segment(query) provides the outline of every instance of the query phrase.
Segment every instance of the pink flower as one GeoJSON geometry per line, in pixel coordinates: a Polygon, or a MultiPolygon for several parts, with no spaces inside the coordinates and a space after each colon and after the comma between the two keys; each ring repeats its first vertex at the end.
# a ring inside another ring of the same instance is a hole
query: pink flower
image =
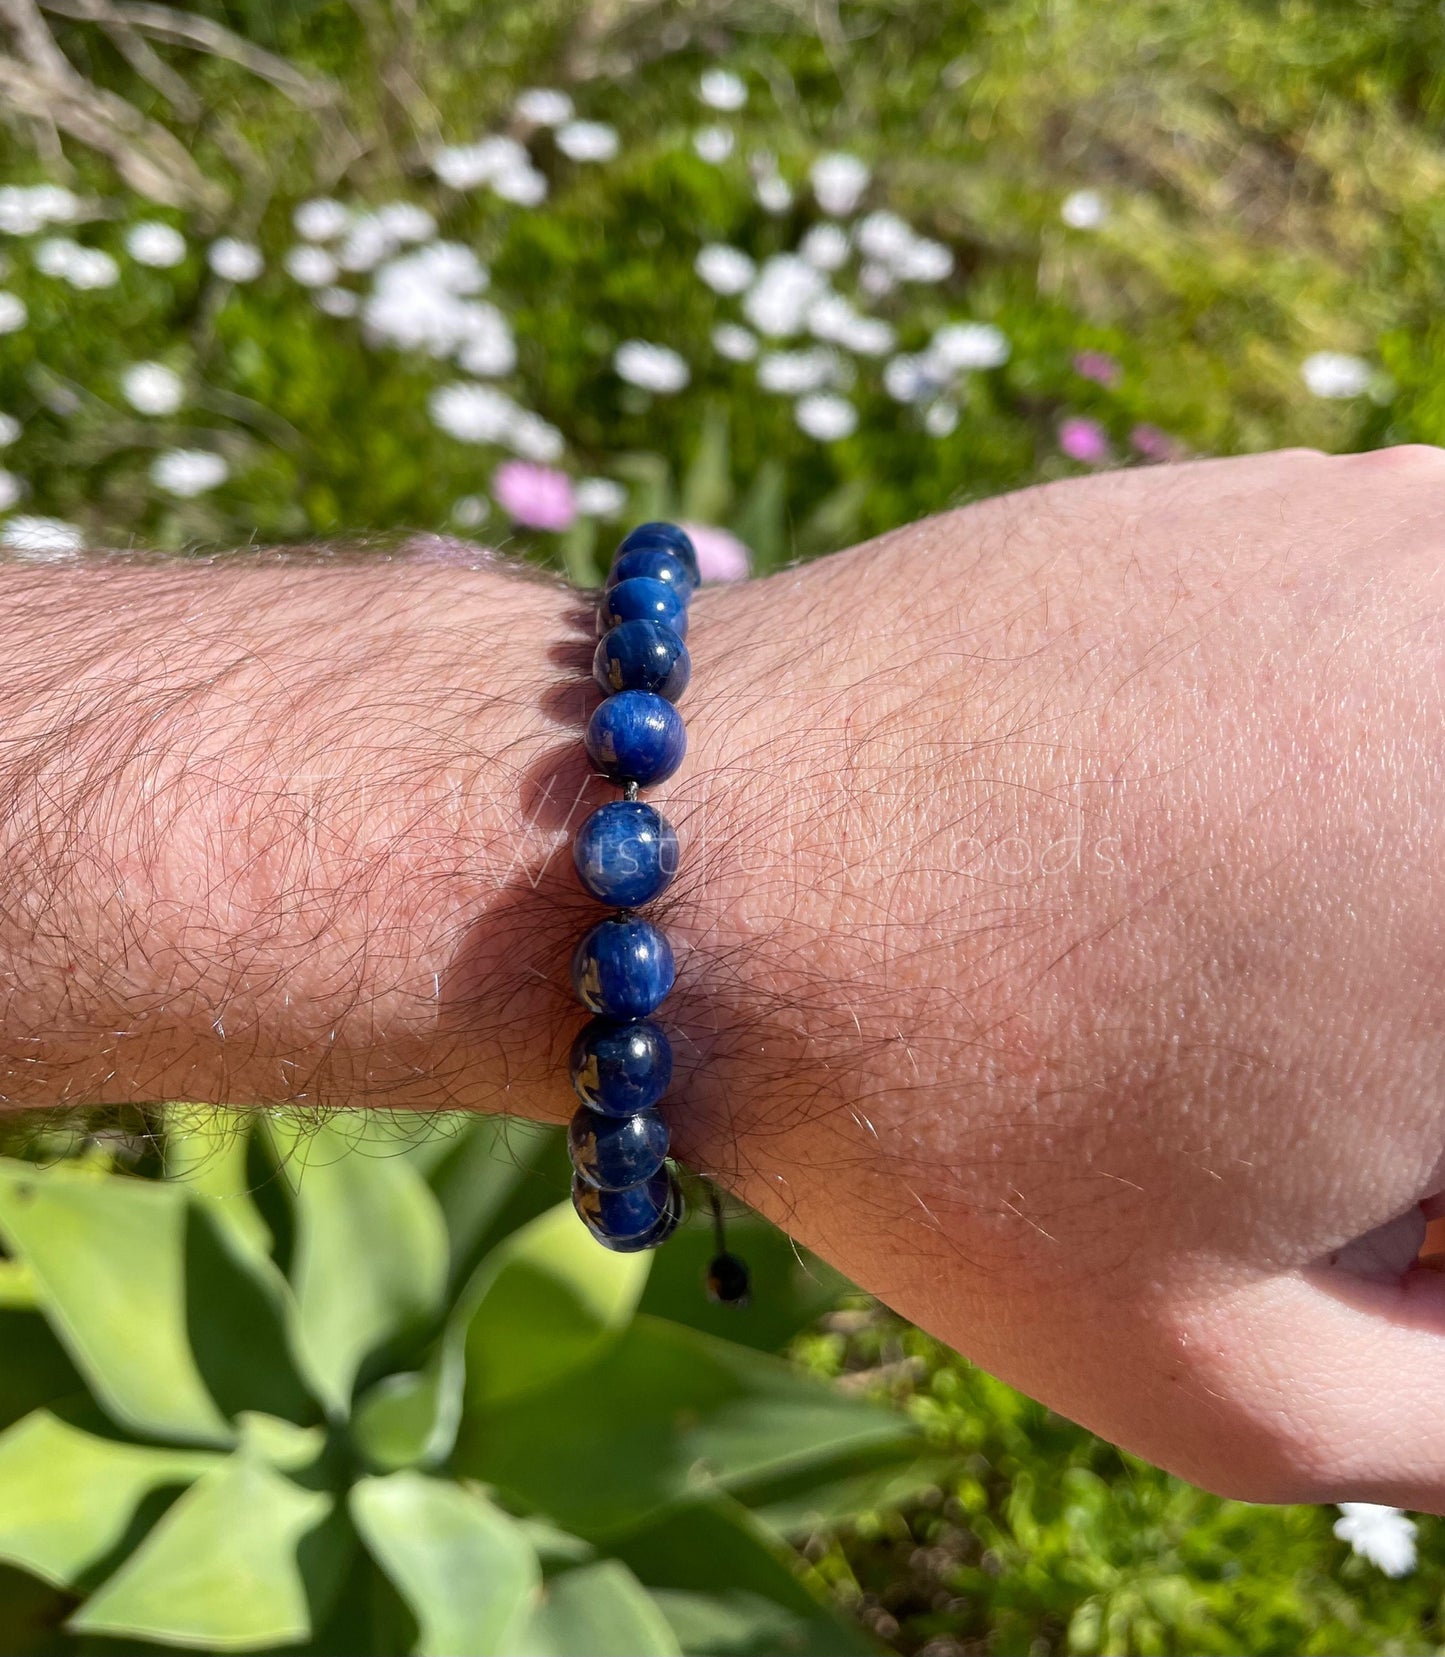
{"type": "Polygon", "coordinates": [[[697,554],[701,578],[704,582],[743,580],[750,572],[751,554],[749,548],[730,532],[716,527],[687,523],[682,525],[692,540],[697,554]]]}
{"type": "Polygon", "coordinates": [[[1146,423],[1140,423],[1131,430],[1129,442],[1135,451],[1149,461],[1168,461],[1178,458],[1180,447],[1174,438],[1156,426],[1146,423]]]}
{"type": "Polygon", "coordinates": [[[1065,455],[1078,462],[1090,465],[1101,465],[1110,459],[1110,447],[1106,432],[1098,422],[1084,417],[1068,417],[1060,425],[1058,435],[1059,446],[1065,455]]]}
{"type": "Polygon", "coordinates": [[[1111,356],[1101,351],[1088,350],[1077,353],[1073,359],[1074,372],[1107,387],[1115,385],[1121,377],[1120,364],[1111,356]]]}
{"type": "Polygon", "coordinates": [[[553,531],[564,531],[575,521],[577,510],[571,481],[566,474],[554,469],[520,460],[508,460],[497,467],[492,480],[492,492],[497,502],[513,521],[528,527],[553,531]]]}

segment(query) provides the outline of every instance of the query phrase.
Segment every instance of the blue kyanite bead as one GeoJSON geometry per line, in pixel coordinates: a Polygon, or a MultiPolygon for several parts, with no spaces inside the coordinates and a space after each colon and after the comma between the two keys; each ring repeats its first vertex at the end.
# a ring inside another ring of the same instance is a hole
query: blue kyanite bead
{"type": "Polygon", "coordinates": [[[690,678],[690,656],[681,638],[673,628],[655,620],[639,618],[621,623],[608,631],[599,642],[593,660],[593,677],[605,694],[631,689],[650,691],[676,703],[686,688],[690,678]]]}
{"type": "Polygon", "coordinates": [[[678,525],[659,521],[645,523],[630,531],[618,547],[617,558],[639,547],[664,547],[681,560],[688,572],[695,588],[701,581],[696,550],[689,536],[678,525]]]}
{"type": "Polygon", "coordinates": [[[685,604],[691,599],[695,584],[687,567],[675,553],[662,545],[636,546],[617,555],[604,585],[609,592],[624,580],[640,577],[654,579],[671,588],[685,604]]]}
{"type": "Polygon", "coordinates": [[[674,829],[655,808],[640,801],[618,800],[599,807],[581,824],[573,844],[574,863],[582,886],[600,901],[622,908],[636,908],[659,896],[671,882],[678,868],[678,842],[674,829]]]}
{"type": "Polygon", "coordinates": [[[646,1019],[626,1023],[599,1016],[587,1024],[575,1040],[570,1055],[570,1075],[577,1097],[596,1112],[621,1117],[648,1110],[663,1097],[671,1081],[673,1061],[669,1041],[660,1026],[646,1019]]]}
{"type": "Polygon", "coordinates": [[[678,1184],[665,1167],[641,1184],[618,1191],[605,1191],[590,1185],[579,1176],[574,1177],[572,1191],[573,1207],[596,1240],[615,1252],[637,1252],[657,1246],[668,1238],[683,1218],[684,1205],[678,1184]]]}
{"type": "Polygon", "coordinates": [[[635,576],[619,583],[605,593],[599,608],[599,631],[603,632],[628,620],[645,619],[656,621],[670,627],[683,639],[687,631],[687,604],[673,588],[648,576],[635,576]]]}
{"type": "Polygon", "coordinates": [[[576,1111],[569,1128],[569,1152],[574,1169],[586,1183],[611,1192],[634,1186],[651,1178],[665,1164],[670,1136],[661,1116],[652,1111],[621,1117],[603,1115],[583,1105],[576,1111]]]}
{"type": "Polygon", "coordinates": [[[673,986],[675,971],[672,950],[664,934],[647,921],[635,916],[619,916],[597,923],[579,941],[572,960],[572,984],[579,999],[590,1011],[616,1018],[644,1018],[660,1004],[673,986]]]}
{"type": "Polygon", "coordinates": [[[645,787],[664,780],[676,772],[687,750],[684,723],[673,705],[663,697],[641,690],[626,690],[604,699],[591,716],[585,734],[586,749],[601,773],[617,782],[634,781],[645,787]]]}

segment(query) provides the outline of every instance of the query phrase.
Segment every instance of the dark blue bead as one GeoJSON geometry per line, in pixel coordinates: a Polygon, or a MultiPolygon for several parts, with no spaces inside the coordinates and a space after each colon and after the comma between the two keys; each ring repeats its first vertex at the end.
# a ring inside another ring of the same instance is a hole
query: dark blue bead
{"type": "Polygon", "coordinates": [[[696,550],[689,536],[676,524],[658,521],[645,523],[630,531],[620,544],[616,556],[620,557],[638,547],[660,546],[667,549],[681,560],[691,577],[694,587],[700,585],[701,580],[696,550]]]}
{"type": "Polygon", "coordinates": [[[604,1115],[582,1105],[575,1114],[569,1127],[569,1153],[575,1170],[586,1183],[612,1192],[647,1181],[662,1167],[666,1159],[669,1141],[668,1129],[660,1116],[651,1110],[623,1118],[604,1115]]]}
{"type": "Polygon", "coordinates": [[[671,1047],[661,1027],[646,1019],[626,1023],[599,1016],[587,1024],[575,1040],[570,1054],[570,1071],[573,1088],[583,1104],[607,1115],[626,1116],[649,1109],[663,1097],[671,1080],[673,1065],[671,1047]]]}
{"type": "Polygon", "coordinates": [[[572,962],[572,981],[577,997],[590,1011],[618,1018],[644,1018],[660,1004],[673,986],[675,971],[672,950],[664,934],[650,923],[636,916],[607,918],[590,929],[578,943],[572,962]]]}
{"type": "Polygon", "coordinates": [[[672,627],[650,619],[633,619],[612,628],[600,640],[593,658],[593,677],[605,694],[631,689],[650,691],[676,703],[690,681],[690,656],[681,638],[672,627]]]}
{"type": "Polygon", "coordinates": [[[617,800],[599,807],[581,824],[573,844],[574,863],[582,886],[600,901],[622,908],[636,908],[659,896],[671,882],[678,868],[678,842],[674,829],[655,808],[640,801],[617,800]]]}
{"type": "Polygon", "coordinates": [[[667,779],[679,768],[687,749],[684,723],[672,704],[662,697],[642,690],[626,690],[605,699],[592,714],[584,737],[589,755],[602,773],[617,782],[635,781],[644,787],[667,779]]]}
{"type": "Polygon", "coordinates": [[[681,1191],[671,1173],[664,1168],[646,1182],[621,1191],[604,1191],[587,1184],[580,1176],[574,1178],[571,1198],[579,1216],[597,1241],[615,1252],[637,1252],[660,1245],[674,1231],[683,1217],[684,1207],[681,1191]]]}
{"type": "Polygon", "coordinates": [[[683,639],[687,631],[687,605],[677,592],[662,582],[646,576],[635,576],[606,591],[599,608],[599,631],[603,632],[627,620],[644,619],[656,621],[670,627],[683,639]]]}
{"type": "Polygon", "coordinates": [[[678,556],[666,547],[656,545],[635,547],[618,555],[604,585],[609,592],[624,580],[640,577],[654,579],[671,588],[685,604],[691,599],[695,584],[686,566],[678,556]]]}

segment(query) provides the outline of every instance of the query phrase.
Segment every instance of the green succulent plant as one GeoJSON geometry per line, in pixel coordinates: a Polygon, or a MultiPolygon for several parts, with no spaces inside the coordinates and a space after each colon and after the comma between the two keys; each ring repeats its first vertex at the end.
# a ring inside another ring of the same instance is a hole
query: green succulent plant
{"type": "Polygon", "coordinates": [[[761,1293],[748,1310],[710,1306],[699,1288],[710,1241],[705,1224],[689,1226],[659,1256],[613,1256],[595,1247],[564,1201],[565,1164],[557,1134],[514,1122],[446,1120],[424,1134],[285,1115],[243,1118],[185,1109],[170,1114],[153,1177],[118,1170],[102,1151],[53,1162],[0,1158],[0,1331],[0,1590],[0,1651],[148,1650],[465,1654],[848,1653],[876,1648],[837,1612],[786,1540],[807,1515],[837,1518],[910,1474],[921,1440],[902,1416],[808,1379],[774,1353],[838,1294],[838,1279],[760,1221],[743,1222],[761,1293]]]}

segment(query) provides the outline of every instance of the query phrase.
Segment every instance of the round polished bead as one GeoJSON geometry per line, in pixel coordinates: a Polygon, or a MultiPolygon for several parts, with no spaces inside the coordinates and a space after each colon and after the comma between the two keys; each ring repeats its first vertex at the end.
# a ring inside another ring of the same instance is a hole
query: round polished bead
{"type": "Polygon", "coordinates": [[[584,1105],[576,1111],[569,1128],[569,1152],[574,1169],[588,1184],[610,1191],[631,1187],[650,1179],[665,1163],[669,1142],[668,1127],[656,1112],[648,1111],[621,1118],[601,1114],[584,1105]]]}
{"type": "Polygon", "coordinates": [[[626,690],[605,699],[593,712],[585,732],[586,749],[599,770],[611,780],[648,786],[667,779],[679,768],[687,749],[684,723],[672,704],[662,697],[646,691],[626,690]]]}
{"type": "Polygon", "coordinates": [[[595,1239],[614,1252],[637,1252],[657,1246],[669,1237],[684,1216],[684,1203],[679,1185],[665,1167],[644,1183],[620,1191],[605,1191],[590,1185],[579,1176],[573,1176],[572,1197],[574,1208],[595,1239]]]}
{"type": "Polygon", "coordinates": [[[656,621],[670,627],[683,639],[687,631],[687,604],[676,591],[662,582],[646,576],[636,576],[623,581],[606,592],[599,607],[599,631],[603,632],[627,620],[644,619],[656,621]]]}
{"type": "Polygon", "coordinates": [[[623,1117],[650,1109],[663,1097],[671,1081],[673,1064],[671,1048],[664,1031],[646,1018],[626,1023],[599,1016],[587,1024],[575,1040],[570,1055],[570,1071],[573,1088],[583,1104],[602,1114],[623,1117]]]}
{"type": "Polygon", "coordinates": [[[615,556],[619,558],[634,548],[660,546],[670,551],[682,561],[692,580],[694,587],[700,585],[701,579],[696,550],[690,537],[677,525],[669,522],[655,521],[645,523],[630,531],[620,544],[615,556]]]}
{"type": "Polygon", "coordinates": [[[630,689],[650,691],[672,702],[678,701],[689,683],[691,666],[688,650],[673,628],[655,620],[638,618],[613,627],[600,639],[593,658],[593,678],[607,695],[630,689]]]}
{"type": "Polygon", "coordinates": [[[634,547],[617,555],[604,587],[610,591],[625,580],[638,577],[654,579],[671,588],[685,604],[691,599],[695,584],[687,567],[675,553],[660,544],[634,547]]]}
{"type": "Polygon", "coordinates": [[[572,962],[572,984],[579,999],[590,1011],[616,1018],[646,1018],[670,992],[676,975],[672,950],[664,934],[647,921],[635,916],[618,916],[602,921],[590,929],[578,943],[572,962]]]}
{"type": "Polygon", "coordinates": [[[679,851],[676,833],[666,819],[652,806],[640,801],[616,800],[599,807],[581,824],[573,844],[574,863],[581,885],[598,900],[621,908],[636,908],[653,900],[667,888],[677,871],[679,851]]]}

